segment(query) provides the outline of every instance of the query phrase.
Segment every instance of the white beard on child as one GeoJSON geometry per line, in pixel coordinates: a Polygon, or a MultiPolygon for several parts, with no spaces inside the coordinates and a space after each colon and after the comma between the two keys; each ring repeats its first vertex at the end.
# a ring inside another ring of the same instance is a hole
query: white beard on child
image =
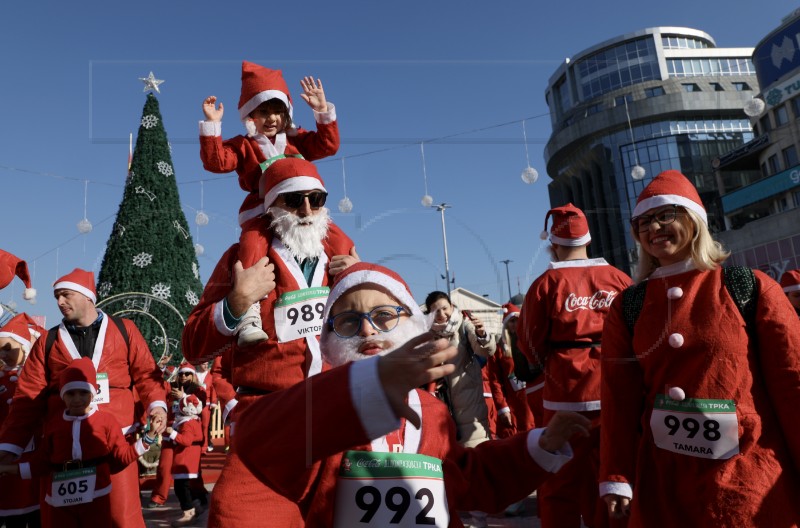
{"type": "Polygon", "coordinates": [[[266,211],[272,218],[270,227],[287,248],[293,257],[301,261],[308,258],[319,258],[324,251],[323,241],[327,235],[330,219],[328,208],[321,207],[317,214],[301,218],[295,214],[279,207],[271,207],[266,211]]]}
{"type": "Polygon", "coordinates": [[[412,317],[399,321],[398,326],[389,332],[376,334],[366,337],[356,336],[349,338],[341,338],[331,330],[326,329],[321,342],[321,349],[326,360],[334,367],[339,366],[355,361],[365,359],[371,356],[359,352],[359,348],[366,342],[375,342],[384,347],[378,355],[385,355],[404,345],[410,340],[427,331],[427,323],[423,317],[412,317]]]}

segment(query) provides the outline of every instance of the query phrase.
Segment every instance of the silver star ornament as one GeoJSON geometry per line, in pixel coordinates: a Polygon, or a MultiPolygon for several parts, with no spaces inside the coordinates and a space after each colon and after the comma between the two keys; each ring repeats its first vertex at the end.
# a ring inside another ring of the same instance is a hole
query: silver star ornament
{"type": "Polygon", "coordinates": [[[144,92],[150,91],[152,90],[158,93],[160,93],[159,85],[166,81],[160,80],[155,78],[154,74],[151,70],[148,77],[138,79],[144,83],[144,92]]]}

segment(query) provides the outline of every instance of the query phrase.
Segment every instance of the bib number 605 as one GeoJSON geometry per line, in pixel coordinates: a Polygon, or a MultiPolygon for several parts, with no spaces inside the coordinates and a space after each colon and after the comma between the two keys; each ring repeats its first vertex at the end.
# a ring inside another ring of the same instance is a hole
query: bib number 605
{"type": "Polygon", "coordinates": [[[81,480],[76,483],[75,481],[70,481],[65,483],[61,483],[58,488],[58,492],[59,496],[73,495],[77,493],[84,493],[88,491],[88,480],[81,480]]]}

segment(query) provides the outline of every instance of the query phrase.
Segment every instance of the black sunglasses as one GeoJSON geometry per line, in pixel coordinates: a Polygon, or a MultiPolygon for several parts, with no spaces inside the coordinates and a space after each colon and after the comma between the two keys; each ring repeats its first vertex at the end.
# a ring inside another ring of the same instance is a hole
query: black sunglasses
{"type": "Polygon", "coordinates": [[[327,193],[322,191],[314,191],[309,193],[295,192],[289,192],[281,194],[285,205],[290,208],[295,209],[302,207],[303,204],[306,197],[308,198],[310,207],[313,209],[319,208],[325,205],[327,197],[327,193]]]}

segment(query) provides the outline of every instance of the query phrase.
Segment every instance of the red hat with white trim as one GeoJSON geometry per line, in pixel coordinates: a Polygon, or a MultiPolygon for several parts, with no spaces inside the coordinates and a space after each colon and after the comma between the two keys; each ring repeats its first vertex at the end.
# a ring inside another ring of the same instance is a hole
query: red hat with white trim
{"type": "Polygon", "coordinates": [[[707,214],[704,206],[695,187],[683,174],[676,170],[667,170],[657,175],[643,190],[640,194],[631,217],[637,217],[652,209],[667,205],[678,205],[696,213],[707,226],[707,214]]]}
{"type": "Polygon", "coordinates": [[[21,345],[25,359],[26,359],[35,341],[47,331],[38,325],[32,318],[25,313],[20,313],[15,316],[6,323],[0,330],[0,338],[4,337],[9,338],[21,345]]]}
{"type": "Polygon", "coordinates": [[[54,290],[65,289],[76,291],[84,295],[94,303],[96,303],[97,298],[94,275],[92,272],[76,268],[73,271],[55,281],[53,285],[54,290]]]}
{"type": "Polygon", "coordinates": [[[203,404],[195,394],[189,394],[180,399],[179,405],[179,412],[185,416],[197,416],[202,412],[203,404]]]}
{"type": "Polygon", "coordinates": [[[784,272],[780,279],[780,284],[786,294],[787,293],[795,291],[800,291],[800,269],[797,269],[784,272]]]}
{"type": "Polygon", "coordinates": [[[60,396],[63,398],[64,393],[70,390],[85,390],[90,392],[95,396],[97,392],[96,371],[91,359],[87,357],[83,357],[73,361],[62,371],[59,377],[60,391],[60,396]]]}
{"type": "Polygon", "coordinates": [[[544,224],[545,228],[540,237],[544,240],[548,238],[547,225],[548,219],[552,216],[553,220],[549,235],[549,239],[552,243],[563,246],[576,247],[588,244],[591,240],[588,223],[583,211],[572,204],[568,203],[569,204],[551,209],[546,215],[544,224]]]}
{"type": "Polygon", "coordinates": [[[263,103],[271,99],[279,99],[285,104],[291,118],[293,110],[289,88],[282,75],[281,70],[272,70],[251,62],[243,61],[241,79],[241,93],[238,106],[241,120],[246,122],[250,113],[263,103]]]}
{"type": "Polygon", "coordinates": [[[0,289],[4,288],[9,285],[15,276],[19,278],[25,284],[26,288],[23,293],[23,298],[27,300],[33,300],[36,296],[36,291],[31,285],[30,275],[28,270],[27,263],[23,260],[8,252],[0,249],[0,289]]]}
{"type": "Polygon", "coordinates": [[[503,305],[503,324],[504,326],[507,322],[516,317],[519,317],[520,313],[520,308],[512,303],[507,303],[503,305]]]}
{"type": "Polygon", "coordinates": [[[196,368],[193,365],[186,361],[184,361],[179,365],[178,370],[178,374],[183,373],[188,373],[186,372],[193,374],[196,378],[197,374],[196,368]]]}
{"type": "Polygon", "coordinates": [[[323,181],[314,164],[299,157],[281,157],[270,164],[261,176],[259,185],[260,195],[264,197],[265,209],[269,208],[281,193],[318,190],[326,192],[323,181]]]}

